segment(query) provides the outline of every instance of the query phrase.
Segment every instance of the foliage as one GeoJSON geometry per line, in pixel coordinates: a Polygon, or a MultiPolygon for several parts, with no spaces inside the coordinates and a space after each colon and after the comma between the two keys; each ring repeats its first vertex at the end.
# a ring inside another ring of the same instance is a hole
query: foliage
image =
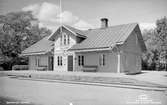
{"type": "Polygon", "coordinates": [[[142,62],[143,60],[143,66],[142,64],[143,69],[157,70],[161,70],[163,69],[167,70],[167,19],[165,16],[164,18],[158,19],[156,22],[156,28],[151,30],[145,30],[143,33],[143,35],[145,42],[146,45],[148,50],[147,53],[146,52],[143,56],[142,62]]]}
{"type": "Polygon", "coordinates": [[[28,59],[19,57],[19,55],[23,50],[36,42],[45,36],[50,34],[51,32],[51,31],[45,28],[39,28],[38,24],[38,20],[34,18],[31,12],[13,12],[5,15],[0,15],[0,37],[0,56],[4,57],[3,58],[3,62],[0,62],[0,65],[5,69],[11,69],[12,65],[23,63],[27,63],[27,60],[28,59]]]}

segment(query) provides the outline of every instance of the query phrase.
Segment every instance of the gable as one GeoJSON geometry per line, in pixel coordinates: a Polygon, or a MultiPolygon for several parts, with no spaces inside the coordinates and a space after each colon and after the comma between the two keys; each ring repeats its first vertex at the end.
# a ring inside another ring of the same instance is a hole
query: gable
{"type": "Polygon", "coordinates": [[[66,50],[70,48],[72,46],[77,43],[76,40],[77,40],[75,35],[73,35],[75,34],[71,32],[65,28],[61,28],[63,29],[61,31],[60,29],[56,31],[54,39],[55,49],[56,50],[66,50]]]}
{"type": "Polygon", "coordinates": [[[50,35],[49,40],[54,41],[58,33],[59,35],[60,33],[60,32],[62,29],[69,32],[75,36],[83,38],[86,38],[85,34],[87,33],[84,31],[79,30],[74,28],[67,25],[63,25],[60,27],[54,32],[50,35]]]}
{"type": "Polygon", "coordinates": [[[139,25],[137,25],[130,35],[129,35],[123,44],[121,48],[123,49],[121,50],[128,52],[137,53],[141,54],[141,53],[146,51],[146,47],[143,40],[142,36],[140,32],[140,30],[138,26],[139,25]]]}
{"type": "Polygon", "coordinates": [[[137,26],[134,31],[135,31],[135,32],[137,35],[138,39],[142,52],[146,52],[147,50],[145,43],[143,39],[143,37],[139,27],[139,25],[137,25],[137,26]]]}
{"type": "Polygon", "coordinates": [[[63,33],[68,34],[66,35],[70,35],[71,38],[75,39],[76,35],[75,37],[75,34],[63,27],[62,28],[62,29],[59,28],[52,36],[54,36],[49,38],[51,40],[52,38],[52,41],[56,41],[62,34],[63,33]],[[63,32],[60,34],[61,30],[63,32]]]}

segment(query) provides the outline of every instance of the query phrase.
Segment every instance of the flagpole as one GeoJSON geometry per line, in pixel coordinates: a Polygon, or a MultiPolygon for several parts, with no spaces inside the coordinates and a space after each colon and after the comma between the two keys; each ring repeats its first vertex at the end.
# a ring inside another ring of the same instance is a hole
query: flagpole
{"type": "Polygon", "coordinates": [[[62,33],[62,15],[61,17],[62,13],[62,1],[61,0],[59,1],[60,5],[59,3],[60,7],[60,14],[59,12],[60,16],[59,14],[60,18],[59,16],[60,20],[60,31],[61,43],[60,41],[61,45],[63,44],[62,41],[62,36],[63,38],[62,33]]]}
{"type": "Polygon", "coordinates": [[[62,13],[61,15],[62,11],[62,1],[60,0],[60,32],[62,35],[62,15],[61,17],[62,13]]]}

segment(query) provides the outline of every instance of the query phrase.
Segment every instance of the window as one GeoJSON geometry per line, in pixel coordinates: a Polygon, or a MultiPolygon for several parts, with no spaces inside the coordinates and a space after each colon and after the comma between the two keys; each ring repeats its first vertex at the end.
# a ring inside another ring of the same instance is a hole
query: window
{"type": "Polygon", "coordinates": [[[57,56],[57,64],[59,67],[59,56],[57,56]]]}
{"type": "Polygon", "coordinates": [[[102,54],[101,56],[100,54],[99,60],[99,64],[100,66],[104,66],[105,65],[105,61],[106,59],[104,54],[102,54]]]}
{"type": "Polygon", "coordinates": [[[68,42],[67,44],[69,45],[70,43],[70,37],[71,36],[67,35],[68,39],[67,38],[68,42]]]}
{"type": "Polygon", "coordinates": [[[66,36],[68,35],[64,34],[63,33],[64,39],[64,45],[66,45],[66,36]]]}
{"type": "Polygon", "coordinates": [[[84,56],[83,55],[79,55],[78,58],[78,64],[79,66],[83,66],[84,64],[84,56]]]}
{"type": "Polygon", "coordinates": [[[60,45],[69,45],[70,43],[70,36],[65,33],[62,33],[60,39],[60,45]]]}
{"type": "Polygon", "coordinates": [[[38,66],[38,57],[35,57],[35,65],[38,66]]]}
{"type": "Polygon", "coordinates": [[[38,62],[38,66],[40,66],[41,63],[39,62],[41,61],[39,57],[37,61],[38,62]]]}
{"type": "Polygon", "coordinates": [[[35,59],[35,66],[40,67],[45,67],[49,65],[45,62],[46,58],[47,57],[41,56],[36,56],[35,59]]]}
{"type": "Polygon", "coordinates": [[[139,67],[141,63],[141,60],[139,56],[136,56],[136,66],[139,67]]]}
{"type": "Polygon", "coordinates": [[[138,43],[138,38],[137,34],[135,34],[136,38],[136,46],[138,43]]]}
{"type": "Polygon", "coordinates": [[[57,56],[57,64],[58,66],[62,66],[62,61],[63,63],[62,59],[62,56],[57,56]]]}
{"type": "Polygon", "coordinates": [[[41,62],[40,57],[35,57],[35,64],[36,66],[40,66],[40,60],[41,62]]]}
{"type": "Polygon", "coordinates": [[[84,56],[81,56],[81,64],[83,67],[84,63],[84,56]]]}
{"type": "Polygon", "coordinates": [[[63,38],[61,34],[60,39],[60,45],[64,44],[62,42],[63,38]]]}
{"type": "Polygon", "coordinates": [[[61,57],[60,62],[61,67],[63,63],[61,62],[63,62],[62,57],[61,55],[60,59],[61,57]]]}

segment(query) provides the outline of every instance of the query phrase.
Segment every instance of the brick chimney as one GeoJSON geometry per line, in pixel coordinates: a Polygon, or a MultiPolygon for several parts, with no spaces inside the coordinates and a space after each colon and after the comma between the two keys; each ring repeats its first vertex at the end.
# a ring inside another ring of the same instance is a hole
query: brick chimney
{"type": "Polygon", "coordinates": [[[101,18],[101,28],[107,28],[108,26],[108,19],[106,18],[101,18]]]}

